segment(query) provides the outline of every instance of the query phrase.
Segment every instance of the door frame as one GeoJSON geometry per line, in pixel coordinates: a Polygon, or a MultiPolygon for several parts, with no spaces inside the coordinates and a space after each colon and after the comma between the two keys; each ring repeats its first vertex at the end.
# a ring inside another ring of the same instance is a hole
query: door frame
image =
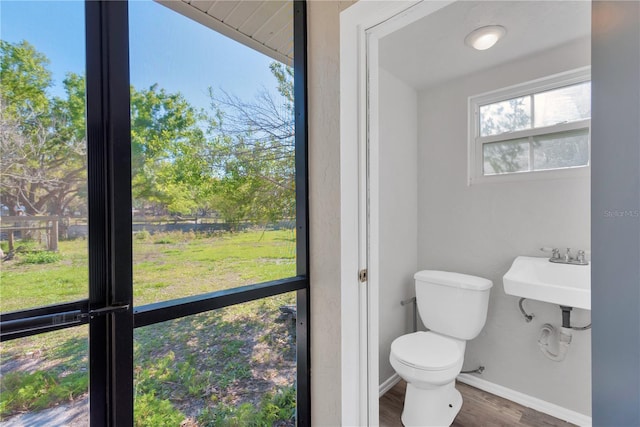
{"type": "Polygon", "coordinates": [[[340,123],[341,231],[340,235],[341,253],[341,315],[342,425],[368,425],[375,426],[379,424],[379,380],[378,353],[379,315],[378,311],[379,277],[379,192],[378,67],[378,40],[450,4],[453,0],[439,1],[410,0],[392,1],[360,0],[340,14],[340,123]],[[367,269],[367,281],[359,281],[359,271],[367,269]]]}
{"type": "MultiPolygon", "coordinates": [[[[594,0],[592,4],[592,73],[593,91],[598,93],[598,102],[593,104],[592,140],[608,143],[592,147],[591,229],[593,246],[592,295],[593,336],[592,347],[592,418],[597,425],[618,424],[635,425],[640,418],[640,378],[637,358],[628,356],[638,354],[640,346],[638,336],[638,279],[640,275],[637,264],[640,247],[637,240],[640,226],[636,216],[611,218],[602,213],[617,207],[627,212],[638,212],[639,199],[628,195],[638,195],[640,168],[637,155],[640,129],[637,124],[640,105],[637,101],[640,68],[639,33],[640,7],[637,2],[617,2],[594,0]],[[626,351],[611,352],[611,347],[626,351]],[[620,309],[623,300],[625,307],[620,309]]],[[[367,401],[377,396],[368,388],[359,368],[360,353],[377,353],[378,348],[371,348],[369,339],[372,331],[366,321],[367,299],[362,297],[363,287],[358,284],[357,275],[363,255],[358,248],[367,246],[366,234],[358,227],[365,214],[361,210],[362,203],[359,185],[366,170],[367,114],[367,66],[366,31],[382,24],[388,30],[401,27],[417,19],[409,16],[415,11],[444,6],[449,3],[360,0],[341,14],[340,31],[340,102],[341,255],[341,307],[342,425],[376,425],[379,414],[372,413],[367,401]]],[[[377,367],[367,366],[365,374],[377,375],[377,367]]]]}

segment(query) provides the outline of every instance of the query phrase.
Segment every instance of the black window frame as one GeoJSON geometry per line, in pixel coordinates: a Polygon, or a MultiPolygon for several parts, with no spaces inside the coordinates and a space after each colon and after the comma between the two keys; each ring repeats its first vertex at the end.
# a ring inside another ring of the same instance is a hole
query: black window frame
{"type": "Polygon", "coordinates": [[[307,84],[307,29],[306,0],[293,0],[294,38],[294,87],[296,194],[296,276],[288,278],[135,307],[132,300],[131,175],[122,171],[131,170],[131,139],[130,130],[128,1],[85,0],[88,181],[89,195],[89,298],[80,300],[4,313],[0,313],[0,342],[90,323],[90,418],[92,426],[133,425],[133,329],[288,292],[296,291],[297,315],[296,331],[297,361],[297,425],[309,427],[311,419],[310,370],[310,324],[308,161],[307,84]]]}

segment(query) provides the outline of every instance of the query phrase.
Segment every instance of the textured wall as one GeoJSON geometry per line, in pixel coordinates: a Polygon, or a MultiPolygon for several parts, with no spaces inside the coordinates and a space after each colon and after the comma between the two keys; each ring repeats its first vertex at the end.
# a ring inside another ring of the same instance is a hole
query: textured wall
{"type": "Polygon", "coordinates": [[[312,0],[308,2],[308,79],[309,101],[308,107],[309,133],[310,240],[311,312],[312,426],[337,426],[341,424],[340,308],[340,145],[339,110],[339,13],[353,2],[312,0]]]}

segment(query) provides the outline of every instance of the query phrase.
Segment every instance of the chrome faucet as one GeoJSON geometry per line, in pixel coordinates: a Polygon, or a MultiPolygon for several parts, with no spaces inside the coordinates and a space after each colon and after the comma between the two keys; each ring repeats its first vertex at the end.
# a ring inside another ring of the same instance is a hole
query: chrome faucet
{"type": "Polygon", "coordinates": [[[557,248],[552,248],[552,255],[549,259],[550,262],[556,263],[560,263],[578,265],[588,265],[588,261],[586,259],[586,255],[584,250],[579,250],[574,258],[571,252],[571,248],[567,248],[564,256],[560,256],[560,250],[557,248]]]}

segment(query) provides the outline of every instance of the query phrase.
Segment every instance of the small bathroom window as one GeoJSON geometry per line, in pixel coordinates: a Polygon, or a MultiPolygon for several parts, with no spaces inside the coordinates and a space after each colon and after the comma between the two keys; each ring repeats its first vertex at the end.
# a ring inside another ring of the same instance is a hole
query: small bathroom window
{"type": "Polygon", "coordinates": [[[584,172],[589,167],[591,102],[590,69],[587,67],[487,93],[469,97],[469,184],[499,180],[542,178],[554,178],[584,172]]]}

